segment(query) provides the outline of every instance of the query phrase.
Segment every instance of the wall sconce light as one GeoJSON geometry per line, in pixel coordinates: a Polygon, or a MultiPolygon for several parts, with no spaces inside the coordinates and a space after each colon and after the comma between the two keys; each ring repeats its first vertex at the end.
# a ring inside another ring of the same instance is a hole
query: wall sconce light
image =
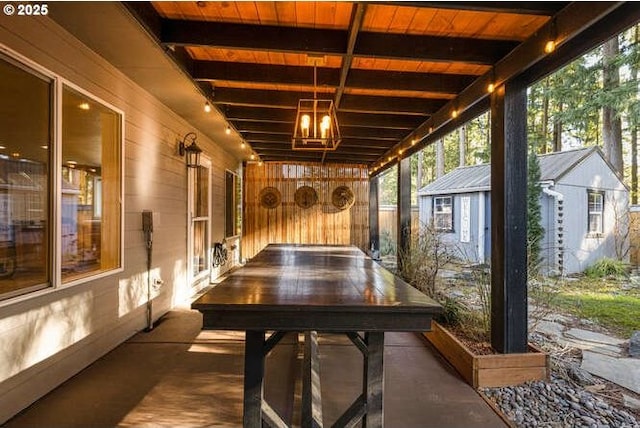
{"type": "Polygon", "coordinates": [[[196,168],[200,166],[200,157],[202,150],[196,143],[197,135],[193,132],[188,132],[179,143],[179,152],[180,156],[186,156],[186,161],[187,167],[196,168]],[[190,144],[187,145],[188,140],[190,140],[190,144]]]}

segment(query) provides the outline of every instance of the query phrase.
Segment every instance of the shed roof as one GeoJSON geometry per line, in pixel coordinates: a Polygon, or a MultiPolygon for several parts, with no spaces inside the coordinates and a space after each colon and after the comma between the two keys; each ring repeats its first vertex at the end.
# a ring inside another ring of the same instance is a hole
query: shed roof
{"type": "MultiPolygon", "coordinates": [[[[433,195],[447,193],[466,193],[490,190],[490,164],[481,164],[483,165],[467,166],[457,168],[440,178],[425,186],[419,190],[419,195],[433,195]]],[[[604,158],[601,151],[597,146],[589,147],[566,151],[552,153],[538,156],[540,162],[541,176],[540,181],[556,181],[570,171],[591,154],[596,152],[604,158]]]]}

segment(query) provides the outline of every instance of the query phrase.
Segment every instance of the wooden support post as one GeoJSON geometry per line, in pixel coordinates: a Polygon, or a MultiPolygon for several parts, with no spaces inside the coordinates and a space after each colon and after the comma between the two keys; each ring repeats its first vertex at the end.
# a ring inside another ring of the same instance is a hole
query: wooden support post
{"type": "Polygon", "coordinates": [[[317,331],[306,331],[305,334],[303,374],[302,407],[302,428],[323,428],[321,397],[320,370],[320,361],[318,347],[318,336],[317,331]]]}
{"type": "Polygon", "coordinates": [[[491,344],[500,353],[527,353],[527,230],[527,145],[526,124],[527,120],[526,85],[520,82],[514,81],[497,88],[491,96],[491,292],[491,344]]]}
{"type": "Polygon", "coordinates": [[[380,245],[379,238],[379,219],[378,215],[379,205],[379,178],[377,176],[370,178],[369,185],[369,244],[370,256],[373,258],[379,258],[380,245]]]}
{"type": "Polygon", "coordinates": [[[250,427],[262,427],[262,422],[263,385],[264,375],[264,366],[265,354],[263,351],[265,340],[265,331],[261,330],[247,330],[245,336],[244,400],[243,419],[243,425],[245,428],[250,427]]]}
{"type": "Polygon", "coordinates": [[[398,162],[397,199],[398,208],[397,215],[397,260],[398,268],[401,272],[402,266],[402,258],[406,257],[410,248],[411,230],[411,178],[410,157],[405,157],[398,162]]]}
{"type": "Polygon", "coordinates": [[[365,334],[365,342],[367,343],[368,353],[364,359],[363,392],[366,403],[366,413],[363,419],[363,428],[382,428],[384,424],[383,397],[384,393],[384,332],[369,332],[365,334]]]}

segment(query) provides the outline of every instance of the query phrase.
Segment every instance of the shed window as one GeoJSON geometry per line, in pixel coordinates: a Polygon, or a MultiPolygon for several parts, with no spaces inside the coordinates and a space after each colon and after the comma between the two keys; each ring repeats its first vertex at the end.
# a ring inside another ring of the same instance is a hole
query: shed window
{"type": "Polygon", "coordinates": [[[443,231],[453,231],[453,212],[452,205],[453,201],[451,196],[444,196],[440,197],[434,197],[434,223],[436,230],[443,231]]]}
{"type": "Polygon", "coordinates": [[[594,235],[603,233],[603,222],[604,200],[604,193],[590,190],[588,193],[588,233],[594,235]]]}

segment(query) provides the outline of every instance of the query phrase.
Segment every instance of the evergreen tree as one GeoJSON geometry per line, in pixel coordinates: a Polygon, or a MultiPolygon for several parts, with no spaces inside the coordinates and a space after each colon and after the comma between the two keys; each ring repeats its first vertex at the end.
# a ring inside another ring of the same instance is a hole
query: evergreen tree
{"type": "Polygon", "coordinates": [[[530,152],[528,157],[527,202],[528,206],[527,229],[527,245],[530,274],[535,275],[541,262],[541,243],[544,233],[544,229],[541,223],[542,219],[540,203],[539,202],[542,191],[540,180],[541,172],[538,158],[535,152],[530,152]]]}

